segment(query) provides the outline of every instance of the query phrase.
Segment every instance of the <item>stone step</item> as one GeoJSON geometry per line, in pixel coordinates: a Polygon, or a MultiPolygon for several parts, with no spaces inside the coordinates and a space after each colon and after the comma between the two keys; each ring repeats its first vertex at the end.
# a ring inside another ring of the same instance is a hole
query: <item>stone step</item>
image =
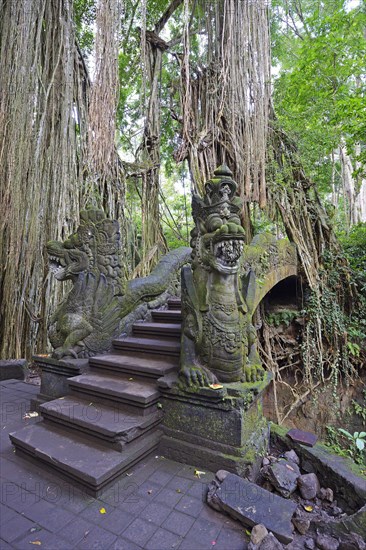
{"type": "Polygon", "coordinates": [[[61,475],[70,481],[80,484],[89,494],[96,497],[109,485],[124,472],[155,450],[159,443],[160,431],[156,431],[127,445],[121,453],[94,439],[79,433],[67,431],[61,427],[44,422],[25,427],[15,433],[10,434],[10,438],[19,454],[23,453],[34,459],[38,466],[41,462],[52,471],[61,475]]]}
{"type": "Polygon", "coordinates": [[[164,310],[152,310],[152,317],[154,321],[159,322],[165,322],[172,323],[181,322],[182,320],[181,310],[170,310],[166,309],[164,310]]]}
{"type": "Polygon", "coordinates": [[[138,408],[145,408],[156,404],[159,398],[160,394],[154,382],[142,379],[130,380],[128,375],[123,375],[117,376],[110,374],[100,374],[88,373],[68,379],[68,383],[70,388],[74,394],[81,395],[85,394],[95,398],[102,397],[105,401],[109,400],[124,404],[138,408]]]}
{"type": "Polygon", "coordinates": [[[179,356],[180,350],[180,343],[178,340],[170,339],[157,339],[137,337],[132,336],[119,339],[113,340],[113,347],[116,349],[126,351],[134,351],[139,352],[143,351],[146,353],[174,356],[179,356]]]}
{"type": "Polygon", "coordinates": [[[108,442],[118,450],[123,450],[126,444],[142,436],[157,426],[160,422],[162,414],[158,409],[155,413],[145,416],[133,414],[117,403],[109,405],[105,405],[101,403],[93,403],[88,399],[70,395],[65,397],[51,401],[40,406],[40,411],[44,419],[47,421],[62,425],[69,429],[76,430],[86,434],[108,442]]]}
{"type": "Polygon", "coordinates": [[[179,298],[169,298],[167,301],[169,311],[170,310],[180,310],[181,308],[181,299],[179,298]]]}
{"type": "Polygon", "coordinates": [[[181,323],[175,323],[143,322],[138,323],[133,323],[133,335],[137,337],[152,337],[169,338],[171,337],[180,339],[181,331],[181,323]]]}
{"type": "Polygon", "coordinates": [[[121,354],[115,353],[97,356],[90,358],[89,364],[93,372],[98,370],[104,372],[108,371],[118,373],[127,374],[131,376],[140,376],[157,379],[177,370],[178,366],[178,361],[176,357],[170,356],[166,356],[160,357],[156,355],[151,357],[147,354],[132,351],[121,354]]]}

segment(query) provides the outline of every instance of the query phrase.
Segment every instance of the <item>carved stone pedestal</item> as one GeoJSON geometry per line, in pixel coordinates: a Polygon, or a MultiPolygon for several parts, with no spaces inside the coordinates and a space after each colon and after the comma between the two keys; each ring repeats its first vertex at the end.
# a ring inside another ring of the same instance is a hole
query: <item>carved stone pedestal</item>
{"type": "Polygon", "coordinates": [[[258,474],[262,458],[267,449],[269,440],[269,425],[262,413],[262,397],[271,380],[271,376],[267,373],[263,381],[256,383],[238,383],[224,384],[222,389],[213,389],[206,387],[181,390],[172,380],[160,379],[160,389],[163,395],[162,403],[164,415],[163,422],[163,435],[159,451],[163,456],[183,463],[192,464],[200,469],[214,471],[223,469],[254,480],[258,474]]]}
{"type": "Polygon", "coordinates": [[[89,359],[70,359],[58,360],[48,356],[41,356],[37,355],[32,357],[34,362],[41,370],[41,385],[40,392],[37,396],[31,400],[31,406],[32,410],[37,410],[39,405],[52,400],[69,394],[68,378],[82,374],[88,370],[89,359]]]}

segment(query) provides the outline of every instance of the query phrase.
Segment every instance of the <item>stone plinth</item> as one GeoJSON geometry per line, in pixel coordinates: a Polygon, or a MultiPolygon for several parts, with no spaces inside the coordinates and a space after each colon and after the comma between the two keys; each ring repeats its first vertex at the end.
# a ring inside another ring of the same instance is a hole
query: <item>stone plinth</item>
{"type": "Polygon", "coordinates": [[[36,411],[40,404],[47,402],[66,395],[70,393],[67,379],[85,373],[88,369],[89,359],[71,359],[58,360],[48,356],[37,355],[32,357],[35,364],[41,369],[41,385],[40,392],[37,397],[31,400],[31,408],[36,411]]]}
{"type": "Polygon", "coordinates": [[[269,438],[269,426],[262,413],[262,396],[272,379],[268,373],[263,381],[256,383],[240,383],[224,384],[222,389],[215,390],[208,387],[181,390],[177,384],[165,384],[162,378],[159,386],[163,396],[162,402],[163,410],[163,435],[160,448],[161,454],[168,458],[212,471],[223,469],[254,480],[258,474],[262,457],[267,449],[269,438]]]}
{"type": "Polygon", "coordinates": [[[26,359],[15,359],[11,360],[0,360],[0,381],[12,379],[17,379],[24,380],[27,370],[27,363],[26,359]]]}

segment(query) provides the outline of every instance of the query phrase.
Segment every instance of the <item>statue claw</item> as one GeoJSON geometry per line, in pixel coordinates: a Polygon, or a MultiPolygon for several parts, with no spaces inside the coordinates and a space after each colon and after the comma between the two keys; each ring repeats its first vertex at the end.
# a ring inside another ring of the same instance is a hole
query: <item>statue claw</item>
{"type": "Polygon", "coordinates": [[[217,379],[216,376],[204,367],[200,366],[192,366],[188,367],[183,367],[183,368],[180,374],[181,387],[187,387],[185,386],[194,387],[200,387],[209,386],[210,384],[217,383],[217,379]]]}
{"type": "Polygon", "coordinates": [[[52,355],[53,358],[60,360],[66,357],[72,357],[78,360],[78,356],[76,352],[71,348],[65,348],[61,347],[55,349],[52,355]]]}
{"type": "Polygon", "coordinates": [[[263,380],[265,372],[262,366],[258,365],[248,365],[244,367],[244,369],[242,379],[243,382],[252,383],[257,382],[263,380]]]}

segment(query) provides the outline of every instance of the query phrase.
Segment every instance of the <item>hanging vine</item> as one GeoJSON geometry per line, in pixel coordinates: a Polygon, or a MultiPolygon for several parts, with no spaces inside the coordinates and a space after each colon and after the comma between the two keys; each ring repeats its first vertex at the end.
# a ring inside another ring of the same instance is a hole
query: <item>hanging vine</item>
{"type": "Polygon", "coordinates": [[[247,201],[257,201],[263,208],[266,202],[265,165],[270,93],[270,54],[268,20],[268,4],[266,0],[250,1],[221,0],[210,4],[204,3],[205,18],[203,22],[207,39],[207,49],[196,64],[190,61],[189,26],[185,25],[181,69],[181,80],[182,142],[176,153],[177,162],[188,158],[195,191],[201,191],[204,183],[219,164],[226,162],[233,171],[242,196],[247,201]]]}
{"type": "Polygon", "coordinates": [[[300,337],[300,345],[295,346],[294,356],[282,355],[281,339],[272,331],[263,314],[262,351],[264,361],[274,375],[274,397],[277,422],[283,423],[319,386],[332,385],[336,397],[339,383],[349,383],[357,377],[357,367],[362,366],[362,357],[350,355],[349,333],[353,323],[357,322],[358,310],[361,306],[361,297],[347,260],[335,235],[330,221],[316,191],[315,185],[306,177],[298,157],[296,147],[274,120],[271,126],[269,148],[268,187],[272,216],[279,211],[288,236],[297,246],[304,286],[308,288],[300,316],[304,319],[300,337]],[[286,388],[292,396],[282,411],[278,403],[278,385],[286,388]]]}
{"type": "Polygon", "coordinates": [[[92,82],[89,88],[87,160],[86,164],[87,182],[85,197],[85,203],[101,206],[109,217],[121,220],[123,226],[123,209],[125,194],[125,180],[121,162],[116,150],[116,119],[119,95],[119,74],[118,59],[121,36],[121,26],[122,0],[100,0],[97,4],[95,45],[94,52],[95,69],[92,82]]]}
{"type": "Polygon", "coordinates": [[[89,77],[83,57],[75,38],[72,0],[63,0],[31,2],[24,0],[13,2],[1,0],[0,37],[0,177],[2,183],[0,193],[0,353],[3,358],[29,357],[37,351],[44,352],[47,348],[47,318],[66,291],[48,275],[48,260],[44,245],[49,239],[63,240],[77,228],[80,209],[93,204],[101,205],[110,216],[123,218],[124,181],[120,163],[114,144],[118,81],[119,12],[121,0],[100,0],[98,7],[96,50],[96,74],[93,84],[89,77]]]}
{"type": "Polygon", "coordinates": [[[80,73],[73,70],[78,64],[72,20],[72,2],[68,0],[30,2],[21,0],[15,2],[1,1],[0,36],[0,156],[0,266],[0,314],[1,356],[7,358],[27,356],[34,352],[36,344],[44,350],[46,346],[46,320],[49,312],[59,300],[60,292],[47,278],[47,260],[44,243],[49,239],[62,239],[73,230],[78,219],[81,186],[77,155],[81,153],[83,136],[77,138],[73,107],[78,110],[79,104],[74,92],[80,73]]]}

